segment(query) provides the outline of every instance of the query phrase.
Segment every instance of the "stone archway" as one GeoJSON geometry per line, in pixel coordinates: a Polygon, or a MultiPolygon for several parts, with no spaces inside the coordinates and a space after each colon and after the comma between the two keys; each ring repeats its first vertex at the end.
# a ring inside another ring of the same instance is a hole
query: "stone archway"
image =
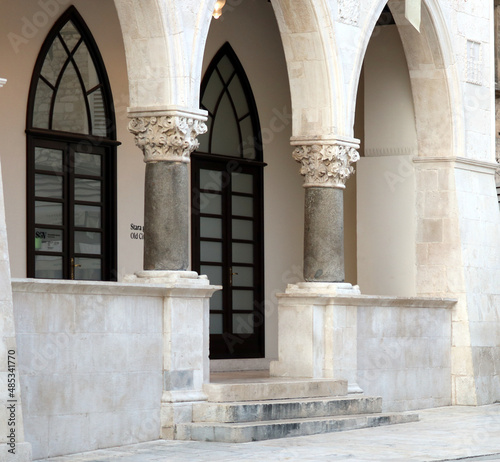
{"type": "Polygon", "coordinates": [[[288,68],[293,110],[293,137],[312,137],[338,135],[351,135],[346,128],[343,108],[344,106],[343,80],[336,49],[332,18],[329,15],[328,7],[324,1],[305,1],[298,3],[291,0],[272,0],[273,6],[280,30],[288,68]]]}
{"type": "MultiPolygon", "coordinates": [[[[348,93],[351,107],[355,108],[358,82],[367,47],[378,19],[384,7],[388,5],[396,23],[404,48],[412,85],[419,142],[419,156],[443,156],[460,155],[463,151],[463,141],[462,118],[458,109],[462,107],[456,64],[447,29],[440,8],[434,0],[424,1],[422,5],[422,17],[420,33],[404,18],[404,2],[400,0],[379,0],[364,25],[358,54],[354,64],[354,73],[356,77],[350,84],[348,93]],[[425,139],[424,135],[431,131],[434,135],[432,139],[425,139]]],[[[354,111],[350,111],[348,117],[354,117],[354,111]]]]}
{"type": "Polygon", "coordinates": [[[190,110],[199,108],[199,91],[203,51],[212,15],[215,0],[161,2],[157,0],[148,0],[137,5],[121,0],[115,0],[115,4],[121,24],[124,39],[130,87],[130,108],[155,108],[176,107],[190,110]]]}

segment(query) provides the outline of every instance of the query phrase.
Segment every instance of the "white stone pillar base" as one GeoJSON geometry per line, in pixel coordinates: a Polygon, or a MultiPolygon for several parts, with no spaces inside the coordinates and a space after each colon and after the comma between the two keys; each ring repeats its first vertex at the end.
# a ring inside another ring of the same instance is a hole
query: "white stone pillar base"
{"type": "Polygon", "coordinates": [[[340,379],[348,381],[348,391],[353,394],[362,392],[357,383],[357,306],[346,302],[345,297],[360,295],[359,287],[346,283],[327,283],[305,282],[287,286],[285,294],[278,294],[278,326],[279,360],[270,363],[270,376],[302,377],[314,379],[340,379]]]}
{"type": "Polygon", "coordinates": [[[202,384],[209,382],[209,300],[213,293],[223,287],[211,285],[206,276],[200,276],[194,271],[142,271],[124,279],[128,282],[161,285],[165,288],[163,308],[163,388],[161,415],[162,438],[174,438],[175,424],[190,422],[193,402],[207,400],[202,384]]]}

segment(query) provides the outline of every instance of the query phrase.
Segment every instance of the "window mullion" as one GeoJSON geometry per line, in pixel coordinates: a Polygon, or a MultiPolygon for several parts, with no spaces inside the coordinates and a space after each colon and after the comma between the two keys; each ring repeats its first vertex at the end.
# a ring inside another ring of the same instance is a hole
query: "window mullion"
{"type": "Polygon", "coordinates": [[[88,130],[89,134],[93,134],[92,118],[91,115],[90,104],[88,98],[88,94],[86,90],[84,82],[79,68],[76,62],[74,60],[72,55],[71,57],[71,63],[72,63],[78,78],[82,92],[82,94],[85,104],[87,115],[88,130]]]}
{"type": "Polygon", "coordinates": [[[54,88],[52,95],[49,114],[49,130],[53,130],[53,121],[54,109],[58,91],[59,90],[59,86],[63,78],[69,63],[71,62],[71,59],[68,55],[68,57],[63,65],[55,83],[54,88]]]}
{"type": "Polygon", "coordinates": [[[66,183],[67,187],[65,199],[66,223],[65,221],[66,233],[66,241],[67,245],[66,249],[65,268],[67,272],[65,276],[66,279],[70,279],[72,272],[72,260],[74,257],[74,234],[73,230],[74,216],[74,152],[72,145],[68,144],[66,150],[67,150],[67,154],[66,158],[67,162],[65,171],[66,175],[66,183]]]}

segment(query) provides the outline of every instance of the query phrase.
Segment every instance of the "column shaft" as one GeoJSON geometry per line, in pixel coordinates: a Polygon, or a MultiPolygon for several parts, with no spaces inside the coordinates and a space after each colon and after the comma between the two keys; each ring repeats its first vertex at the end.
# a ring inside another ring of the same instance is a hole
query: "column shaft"
{"type": "Polygon", "coordinates": [[[344,246],[343,201],[343,190],[335,188],[319,188],[311,187],[305,189],[305,224],[304,247],[304,279],[309,282],[343,282],[345,277],[344,266],[344,246]]]}
{"type": "Polygon", "coordinates": [[[164,270],[183,271],[189,269],[189,172],[187,163],[179,162],[151,162],[146,164],[145,185],[145,213],[144,238],[144,270],[164,270]]]}
{"type": "Polygon", "coordinates": [[[129,131],[135,135],[136,144],[143,152],[146,164],[145,183],[144,254],[144,271],[186,271],[189,267],[190,222],[189,197],[189,156],[199,145],[196,137],[206,132],[207,128],[204,122],[206,118],[204,111],[187,111],[177,108],[145,111],[129,111],[132,118],[129,124],[129,131]]]}

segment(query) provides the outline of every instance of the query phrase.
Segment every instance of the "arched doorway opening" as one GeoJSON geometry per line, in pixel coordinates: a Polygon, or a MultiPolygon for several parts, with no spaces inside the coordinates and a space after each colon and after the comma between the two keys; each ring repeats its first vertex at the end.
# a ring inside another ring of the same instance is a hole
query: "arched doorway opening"
{"type": "MultiPolygon", "coordinates": [[[[265,295],[258,303],[257,309],[262,314],[253,317],[254,327],[264,329],[265,349],[259,355],[242,353],[248,359],[233,361],[211,361],[211,370],[250,369],[267,369],[270,360],[277,357],[277,299],[275,294],[283,291],[287,284],[302,279],[303,220],[303,189],[298,164],[293,160],[290,139],[292,132],[292,114],[286,62],[279,30],[273,6],[268,2],[243,2],[236,8],[228,3],[224,8],[222,17],[212,21],[206,44],[202,75],[208,76],[211,63],[225,43],[229,42],[244,70],[254,97],[260,123],[261,143],[256,143],[256,147],[262,151],[260,161],[266,163],[262,180],[263,190],[261,215],[264,224],[261,235],[252,241],[252,246],[258,238],[264,243],[262,261],[264,275],[262,288],[265,295]]],[[[201,151],[207,151],[210,133],[199,137],[201,151]]],[[[249,135],[243,135],[243,157],[247,156],[252,143],[248,142],[249,135]]],[[[259,162],[255,160],[243,159],[247,164],[259,162]]],[[[196,163],[197,153],[192,156],[192,164],[196,163]]],[[[237,340],[229,335],[228,340],[233,343],[237,340]]],[[[224,156],[225,161],[235,160],[224,156]]]]}
{"type": "Polygon", "coordinates": [[[410,296],[415,295],[415,176],[412,158],[418,155],[418,147],[412,89],[406,58],[398,29],[390,9],[386,6],[376,24],[366,51],[358,89],[355,134],[361,141],[360,158],[356,167],[356,185],[347,184],[347,189],[356,186],[357,254],[357,281],[363,292],[368,294],[410,296]]]}
{"type": "MultiPolygon", "coordinates": [[[[432,274],[436,273],[435,258],[430,253],[457,251],[450,248],[447,235],[442,232],[445,226],[455,228],[453,211],[456,206],[453,181],[438,180],[438,167],[432,164],[433,159],[442,159],[460,150],[459,122],[458,111],[450,111],[454,80],[446,65],[446,35],[439,27],[438,17],[431,5],[422,4],[422,20],[420,33],[404,18],[404,3],[394,0],[385,6],[371,36],[366,38],[366,53],[361,54],[364,63],[359,85],[356,115],[357,136],[361,139],[362,157],[357,167],[357,188],[358,282],[364,293],[407,296],[420,295],[442,296],[448,290],[443,280],[438,288],[432,274]],[[445,197],[448,205],[443,209],[441,204],[434,197],[445,197]]],[[[439,167],[444,169],[440,176],[449,178],[448,166],[445,162],[439,167]]]]}
{"type": "Polygon", "coordinates": [[[263,209],[263,171],[264,167],[259,118],[250,84],[241,64],[230,44],[226,42],[212,60],[205,74],[201,88],[201,107],[208,112],[208,133],[200,138],[200,146],[191,158],[192,212],[192,268],[200,274],[206,274],[212,284],[222,285],[223,289],[212,296],[210,303],[210,358],[216,359],[264,357],[264,314],[263,209]]]}

